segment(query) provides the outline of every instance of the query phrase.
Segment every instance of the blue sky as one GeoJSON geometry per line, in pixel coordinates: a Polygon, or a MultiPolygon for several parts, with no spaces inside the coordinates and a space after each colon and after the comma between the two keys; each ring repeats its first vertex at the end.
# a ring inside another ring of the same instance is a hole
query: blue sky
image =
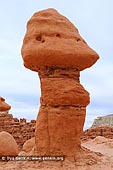
{"type": "Polygon", "coordinates": [[[113,18],[113,0],[78,0],[80,1],[72,0],[9,0],[3,0],[0,4],[0,95],[7,99],[7,102],[12,105],[11,113],[16,117],[20,118],[24,117],[28,119],[35,119],[38,112],[40,95],[40,86],[38,76],[38,74],[27,69],[23,67],[23,62],[21,56],[21,48],[23,39],[26,29],[26,24],[29,19],[33,14],[35,12],[44,9],[52,7],[57,9],[61,13],[70,19],[76,26],[78,28],[81,35],[87,42],[92,48],[96,50],[100,57],[100,60],[92,67],[81,72],[81,84],[90,92],[91,102],[87,109],[87,116],[85,125],[85,129],[91,126],[93,119],[99,116],[105,115],[113,113],[113,18]]]}

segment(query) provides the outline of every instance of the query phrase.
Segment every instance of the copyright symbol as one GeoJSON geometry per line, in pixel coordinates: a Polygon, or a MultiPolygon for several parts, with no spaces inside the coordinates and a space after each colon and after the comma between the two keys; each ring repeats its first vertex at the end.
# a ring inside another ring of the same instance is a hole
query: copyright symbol
{"type": "Polygon", "coordinates": [[[6,159],[6,157],[2,157],[2,160],[5,161],[6,159]]]}

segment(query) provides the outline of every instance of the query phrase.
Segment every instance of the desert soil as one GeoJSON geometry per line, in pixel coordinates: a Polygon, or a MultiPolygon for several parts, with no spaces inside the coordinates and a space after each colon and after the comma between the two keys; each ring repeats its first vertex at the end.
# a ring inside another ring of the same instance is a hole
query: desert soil
{"type": "Polygon", "coordinates": [[[86,141],[82,141],[82,148],[80,152],[75,155],[78,155],[74,158],[73,162],[71,159],[71,161],[64,159],[66,160],[61,162],[59,161],[55,162],[47,161],[42,162],[34,161],[16,161],[0,162],[0,170],[37,170],[35,169],[40,170],[113,170],[113,139],[108,139],[104,137],[98,136],[96,138],[92,140],[90,139],[86,141]]]}

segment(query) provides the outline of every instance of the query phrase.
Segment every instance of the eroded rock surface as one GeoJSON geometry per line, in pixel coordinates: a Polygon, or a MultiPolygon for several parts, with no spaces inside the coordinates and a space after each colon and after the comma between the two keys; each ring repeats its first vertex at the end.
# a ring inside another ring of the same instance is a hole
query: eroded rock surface
{"type": "Polygon", "coordinates": [[[72,156],[76,155],[76,151],[80,149],[81,145],[80,139],[83,129],[86,113],[86,107],[90,101],[89,94],[80,83],[79,79],[80,75],[80,71],[90,67],[96,62],[99,57],[95,51],[91,49],[80,35],[77,29],[67,18],[63,16],[53,9],[48,9],[35,13],[29,21],[27,25],[27,31],[23,42],[22,51],[22,55],[24,62],[25,67],[38,72],[40,78],[41,86],[41,104],[39,112],[37,119],[35,137],[35,152],[40,155],[59,155],[72,156]]]}
{"type": "Polygon", "coordinates": [[[89,67],[94,64],[97,60],[98,56],[95,51],[91,49],[80,35],[77,29],[68,19],[57,12],[56,10],[52,9],[47,9],[49,10],[45,10],[35,13],[33,16],[29,21],[27,25],[27,31],[26,35],[24,39],[24,45],[22,48],[22,54],[24,61],[24,65],[28,68],[32,70],[38,71],[41,67],[55,67],[64,68],[68,67],[71,68],[75,68],[78,70],[82,70],[89,67]]]}

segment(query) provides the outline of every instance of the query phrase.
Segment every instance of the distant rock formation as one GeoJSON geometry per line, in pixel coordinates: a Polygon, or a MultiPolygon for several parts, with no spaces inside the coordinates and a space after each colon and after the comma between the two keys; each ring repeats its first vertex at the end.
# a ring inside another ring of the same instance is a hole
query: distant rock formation
{"type": "Polygon", "coordinates": [[[83,140],[93,139],[98,136],[103,136],[107,138],[113,139],[113,127],[107,126],[98,126],[100,127],[91,128],[84,131],[81,137],[82,141],[83,140]]]}
{"type": "Polygon", "coordinates": [[[3,131],[1,132],[0,133],[0,156],[17,156],[18,154],[19,153],[17,144],[15,140],[12,135],[7,132],[3,131]]]}
{"type": "Polygon", "coordinates": [[[113,114],[108,115],[99,117],[96,118],[93,123],[91,128],[93,128],[101,126],[108,126],[113,127],[113,114]]]}
{"type": "Polygon", "coordinates": [[[0,114],[3,113],[8,113],[11,108],[11,106],[6,103],[4,98],[2,97],[0,97],[0,114]]]}
{"type": "Polygon", "coordinates": [[[3,114],[0,114],[0,132],[5,131],[9,133],[13,136],[17,143],[20,150],[21,150],[24,143],[29,139],[33,137],[34,137],[35,134],[33,133],[35,133],[36,121],[34,120],[29,121],[31,122],[27,122],[25,118],[24,120],[24,118],[19,120],[20,119],[15,118],[14,119],[12,114],[1,113],[3,114]]]}
{"type": "Polygon", "coordinates": [[[34,71],[38,72],[40,78],[41,84],[41,104],[39,112],[37,119],[35,137],[36,146],[35,151],[38,155],[57,155],[74,156],[81,146],[80,138],[82,133],[86,114],[86,107],[90,101],[89,94],[80,83],[79,79],[80,75],[80,71],[90,67],[98,60],[99,56],[95,51],[91,49],[80,35],[76,27],[65,17],[60,14],[54,9],[48,9],[35,13],[29,21],[27,25],[27,31],[23,42],[22,51],[22,55],[24,62],[24,66],[34,71]]]}

